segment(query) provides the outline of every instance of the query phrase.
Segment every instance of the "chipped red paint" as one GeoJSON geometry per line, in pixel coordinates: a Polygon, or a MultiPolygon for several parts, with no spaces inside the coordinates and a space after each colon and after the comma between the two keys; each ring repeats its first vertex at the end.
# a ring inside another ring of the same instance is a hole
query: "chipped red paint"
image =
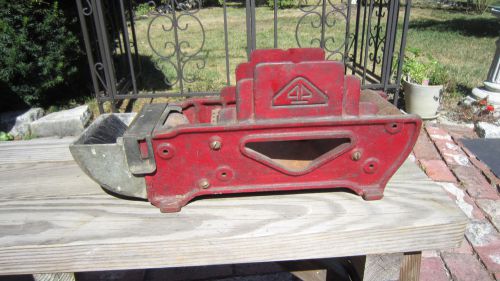
{"type": "Polygon", "coordinates": [[[223,88],[220,98],[194,98],[179,104],[190,123],[171,128],[160,129],[153,132],[152,146],[155,152],[156,172],[146,176],[148,199],[164,212],[176,212],[196,196],[219,194],[312,189],[349,188],[367,200],[381,199],[387,182],[407,157],[416,141],[422,120],[414,116],[376,116],[376,105],[369,103],[360,103],[360,81],[353,76],[344,76],[344,67],[340,62],[325,61],[324,51],[320,49],[291,49],[286,51],[280,50],[259,50],[252,53],[250,62],[239,65],[236,71],[237,86],[223,88]],[[164,155],[164,147],[168,147],[168,155],[164,155]]]}

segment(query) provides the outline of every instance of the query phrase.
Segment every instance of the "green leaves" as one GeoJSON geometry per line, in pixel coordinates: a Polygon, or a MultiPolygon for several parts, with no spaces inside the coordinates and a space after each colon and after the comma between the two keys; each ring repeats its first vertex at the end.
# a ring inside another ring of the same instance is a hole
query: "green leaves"
{"type": "Polygon", "coordinates": [[[38,104],[47,90],[62,84],[77,71],[75,66],[79,53],[78,39],[67,27],[68,22],[61,10],[57,1],[48,1],[32,0],[16,1],[0,0],[0,59],[0,81],[8,86],[10,90],[18,95],[27,103],[33,105],[38,104]]]}
{"type": "Polygon", "coordinates": [[[402,69],[403,73],[403,78],[412,83],[421,84],[427,82],[431,85],[444,85],[448,83],[450,79],[448,71],[445,66],[441,64],[436,60],[430,56],[425,56],[417,49],[408,48],[405,55],[404,62],[402,69]]]}
{"type": "MultiPolygon", "coordinates": [[[[299,0],[277,0],[277,5],[279,9],[293,8],[299,6],[299,0]]],[[[267,0],[267,3],[268,7],[273,8],[274,8],[274,0],[267,0]]]]}
{"type": "Polygon", "coordinates": [[[3,132],[4,131],[0,131],[0,141],[9,141],[14,139],[14,138],[11,134],[3,132]]]}

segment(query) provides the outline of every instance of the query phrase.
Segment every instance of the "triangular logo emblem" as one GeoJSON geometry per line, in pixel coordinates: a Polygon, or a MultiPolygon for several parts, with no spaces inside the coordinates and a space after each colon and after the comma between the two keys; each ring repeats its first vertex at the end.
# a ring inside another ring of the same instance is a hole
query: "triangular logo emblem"
{"type": "Polygon", "coordinates": [[[326,95],[308,80],[302,77],[297,77],[290,82],[277,93],[274,97],[272,101],[272,106],[299,106],[318,105],[322,105],[327,104],[328,98],[326,95]]]}

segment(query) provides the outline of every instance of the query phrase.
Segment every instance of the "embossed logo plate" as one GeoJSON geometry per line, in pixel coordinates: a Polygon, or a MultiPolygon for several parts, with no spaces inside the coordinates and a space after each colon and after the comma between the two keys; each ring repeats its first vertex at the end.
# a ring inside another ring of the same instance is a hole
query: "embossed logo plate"
{"type": "Polygon", "coordinates": [[[324,105],[328,103],[328,98],[326,95],[307,79],[302,77],[297,77],[290,82],[277,93],[274,97],[272,101],[272,106],[297,106],[320,105],[324,105]]]}

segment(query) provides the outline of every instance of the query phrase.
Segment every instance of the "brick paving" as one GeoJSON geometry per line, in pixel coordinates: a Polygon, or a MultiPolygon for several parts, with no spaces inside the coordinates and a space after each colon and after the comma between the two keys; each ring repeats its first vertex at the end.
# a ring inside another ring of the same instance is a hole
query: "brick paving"
{"type": "Polygon", "coordinates": [[[421,268],[420,281],[446,281],[450,280],[450,277],[442,259],[438,256],[434,257],[426,257],[422,259],[421,264],[421,268]]]}
{"type": "Polygon", "coordinates": [[[419,163],[428,176],[435,181],[446,182],[456,182],[456,178],[455,177],[448,167],[446,163],[442,160],[430,160],[420,159],[419,163]]]}
{"type": "Polygon", "coordinates": [[[470,220],[462,243],[459,248],[424,252],[421,267],[421,280],[452,280],[456,281],[467,280],[500,280],[500,198],[498,190],[500,181],[490,170],[469,151],[463,147],[460,138],[477,138],[472,128],[459,126],[442,125],[426,123],[413,150],[416,161],[429,177],[441,185],[470,220]]]}

